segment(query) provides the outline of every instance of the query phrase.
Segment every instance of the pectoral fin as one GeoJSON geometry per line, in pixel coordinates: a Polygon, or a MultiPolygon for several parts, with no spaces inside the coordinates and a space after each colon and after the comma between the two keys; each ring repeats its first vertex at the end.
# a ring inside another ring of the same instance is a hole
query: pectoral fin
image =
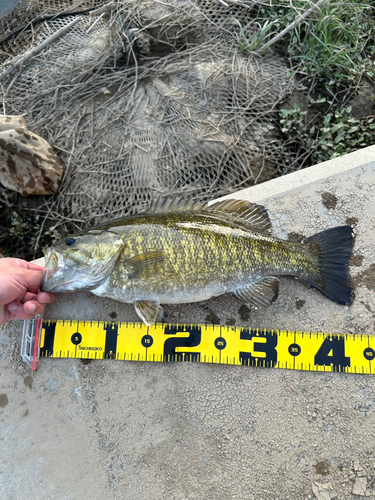
{"type": "Polygon", "coordinates": [[[135,256],[131,258],[123,261],[130,267],[129,278],[147,278],[156,274],[159,272],[160,268],[162,268],[165,261],[166,253],[163,251],[150,251],[135,256]]]}
{"type": "Polygon", "coordinates": [[[143,322],[149,326],[155,323],[159,310],[160,304],[156,301],[136,301],[134,304],[136,312],[143,322]]]}
{"type": "Polygon", "coordinates": [[[255,308],[262,308],[277,299],[279,288],[279,281],[276,277],[266,276],[268,277],[261,278],[253,283],[229,293],[229,295],[236,297],[247,304],[248,304],[255,308]]]}

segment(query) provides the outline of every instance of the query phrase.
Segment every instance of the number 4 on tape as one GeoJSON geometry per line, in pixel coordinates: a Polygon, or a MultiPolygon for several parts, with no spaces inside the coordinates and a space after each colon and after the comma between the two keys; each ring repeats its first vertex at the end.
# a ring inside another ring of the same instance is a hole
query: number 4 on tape
{"type": "Polygon", "coordinates": [[[119,323],[53,320],[43,321],[40,316],[32,320],[25,321],[21,354],[24,360],[35,370],[38,357],[100,359],[113,359],[131,361],[149,361],[158,362],[187,361],[315,371],[335,371],[351,373],[375,373],[375,336],[346,334],[335,334],[251,328],[210,325],[188,325],[158,324],[149,326],[139,323],[119,323]]]}

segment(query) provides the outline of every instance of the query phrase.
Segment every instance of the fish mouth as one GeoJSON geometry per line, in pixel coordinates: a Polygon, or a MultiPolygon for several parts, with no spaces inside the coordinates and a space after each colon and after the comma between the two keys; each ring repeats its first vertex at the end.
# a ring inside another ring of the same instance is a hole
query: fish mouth
{"type": "Polygon", "coordinates": [[[52,284],[50,283],[44,283],[43,287],[42,287],[44,292],[45,291],[56,293],[64,293],[74,291],[77,289],[77,284],[81,281],[83,281],[84,277],[80,278],[76,278],[72,280],[68,281],[62,281],[64,280],[56,281],[58,282],[52,284]],[[71,285],[75,285],[72,288],[71,285]]]}
{"type": "Polygon", "coordinates": [[[86,284],[87,278],[86,274],[79,275],[67,266],[65,255],[54,248],[51,247],[43,249],[45,263],[44,267],[46,271],[41,287],[41,291],[59,293],[63,293],[77,290],[78,289],[83,288],[90,289],[89,285],[86,284]]]}
{"type": "Polygon", "coordinates": [[[64,267],[63,261],[63,257],[58,254],[51,248],[47,248],[43,250],[45,262],[44,267],[46,271],[41,288],[44,291],[51,291],[59,284],[55,283],[49,283],[52,279],[56,272],[64,267]]]}
{"type": "Polygon", "coordinates": [[[52,248],[45,248],[47,249],[43,249],[45,264],[44,266],[46,270],[50,272],[52,271],[56,271],[58,266],[58,257],[55,252],[52,248]]]}

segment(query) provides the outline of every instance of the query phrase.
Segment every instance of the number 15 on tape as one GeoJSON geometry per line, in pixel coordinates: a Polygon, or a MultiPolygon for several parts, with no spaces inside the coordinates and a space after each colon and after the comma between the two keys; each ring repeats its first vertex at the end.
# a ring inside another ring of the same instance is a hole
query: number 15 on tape
{"type": "Polygon", "coordinates": [[[157,324],[149,326],[139,323],[120,323],[60,320],[41,321],[39,317],[39,322],[35,320],[25,322],[24,334],[30,343],[23,342],[22,358],[35,370],[36,364],[35,357],[102,359],[113,359],[129,361],[171,362],[182,361],[242,365],[261,367],[317,371],[334,371],[354,373],[374,373],[375,369],[372,363],[375,357],[375,336],[365,335],[335,334],[211,325],[167,324],[157,324]],[[40,345],[32,339],[38,336],[39,329],[40,345]],[[24,345],[29,346],[29,350],[25,353],[24,345]]]}

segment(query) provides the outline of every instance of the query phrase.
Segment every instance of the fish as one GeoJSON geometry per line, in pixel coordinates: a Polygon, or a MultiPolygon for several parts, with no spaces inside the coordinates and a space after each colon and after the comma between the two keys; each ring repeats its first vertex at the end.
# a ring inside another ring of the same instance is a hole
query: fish
{"type": "Polygon", "coordinates": [[[173,304],[203,301],[225,294],[232,296],[253,308],[262,308],[278,298],[280,276],[294,276],[312,286],[337,303],[351,305],[352,291],[348,265],[353,247],[353,231],[350,225],[331,228],[297,242],[287,241],[273,236],[271,224],[267,211],[263,206],[243,200],[230,199],[209,204],[175,197],[157,199],[146,213],[127,216],[66,237],[44,251],[46,273],[40,290],[55,293],[86,290],[96,295],[134,304],[136,312],[142,321],[148,325],[154,324],[158,316],[161,304],[173,304]]]}

